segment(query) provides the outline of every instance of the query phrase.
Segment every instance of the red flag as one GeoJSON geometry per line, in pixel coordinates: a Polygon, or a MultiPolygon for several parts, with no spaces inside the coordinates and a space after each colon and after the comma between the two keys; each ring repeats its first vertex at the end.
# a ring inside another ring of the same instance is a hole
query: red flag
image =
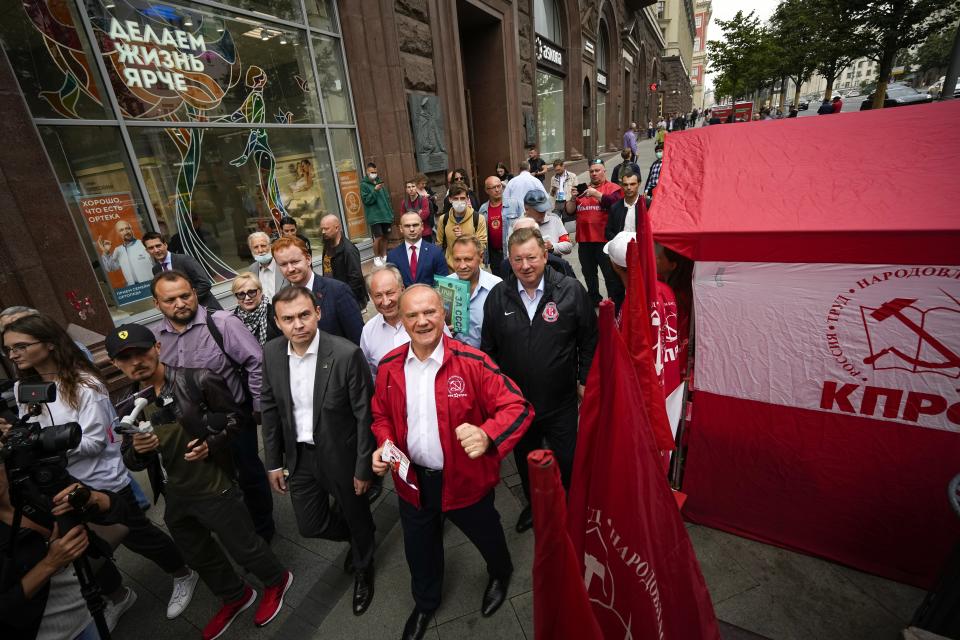
{"type": "Polygon", "coordinates": [[[621,316],[621,332],[637,373],[650,426],[653,430],[658,451],[672,451],[675,447],[674,440],[667,416],[664,391],[654,360],[653,351],[660,338],[659,327],[652,327],[652,317],[663,318],[663,309],[657,310],[656,271],[652,240],[648,216],[638,216],[643,222],[636,241],[629,244],[627,250],[627,267],[628,281],[621,316]]]}
{"type": "Polygon", "coordinates": [[[535,639],[540,640],[554,640],[558,638],[576,638],[580,640],[603,640],[603,636],[593,614],[591,605],[585,590],[582,571],[567,532],[565,494],[560,480],[559,469],[550,450],[535,450],[527,456],[531,491],[531,501],[535,526],[535,555],[533,567],[534,619],[535,639]]]}
{"type": "MultiPolygon", "coordinates": [[[[634,364],[613,321],[613,304],[606,300],[600,306],[599,341],[581,409],[577,448],[568,503],[568,528],[577,558],[583,558],[585,587],[605,638],[663,638],[669,640],[720,640],[711,600],[683,522],[657,457],[657,447],[650,428],[634,364]]],[[[657,386],[658,401],[664,401],[657,386]]]]}

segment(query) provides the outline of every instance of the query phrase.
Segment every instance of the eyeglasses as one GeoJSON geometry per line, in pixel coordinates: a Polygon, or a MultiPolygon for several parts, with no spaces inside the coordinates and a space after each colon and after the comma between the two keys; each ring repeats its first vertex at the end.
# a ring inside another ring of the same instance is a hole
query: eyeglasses
{"type": "Polygon", "coordinates": [[[7,347],[3,347],[3,353],[8,356],[16,354],[20,354],[24,352],[31,346],[36,345],[42,343],[38,341],[37,342],[23,343],[18,344],[7,347]]]}
{"type": "Polygon", "coordinates": [[[244,291],[239,291],[234,294],[238,300],[243,300],[249,297],[252,299],[256,297],[260,290],[258,289],[252,289],[244,291]]]}

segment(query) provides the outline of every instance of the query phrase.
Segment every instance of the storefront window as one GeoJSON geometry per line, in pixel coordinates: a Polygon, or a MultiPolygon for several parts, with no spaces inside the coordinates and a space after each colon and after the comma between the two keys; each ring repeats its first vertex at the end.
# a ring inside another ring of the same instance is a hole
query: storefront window
{"type": "Polygon", "coordinates": [[[299,0],[219,0],[223,3],[243,10],[261,14],[267,16],[271,16],[285,20],[297,22],[302,22],[301,6],[299,0]]]}
{"type": "Polygon", "coordinates": [[[90,68],[90,51],[88,42],[75,18],[72,3],[49,3],[44,0],[0,0],[0,40],[18,79],[23,94],[33,116],[40,118],[102,119],[113,118],[102,97],[105,93],[90,68]]]}
{"type": "Polygon", "coordinates": [[[564,157],[564,108],[563,79],[538,69],[536,73],[537,125],[540,155],[547,161],[564,157]]]}
{"type": "Polygon", "coordinates": [[[598,90],[597,95],[596,107],[597,129],[597,149],[598,153],[606,150],[607,141],[606,136],[606,92],[602,90],[598,90]]]}
{"type": "Polygon", "coordinates": [[[252,231],[276,232],[272,210],[296,218],[303,234],[314,244],[319,241],[319,221],[327,213],[339,214],[336,187],[323,130],[274,128],[262,130],[211,128],[169,129],[135,128],[130,133],[147,191],[158,218],[169,232],[175,247],[182,247],[197,258],[212,277],[228,277],[252,263],[246,240],[252,231]],[[260,138],[257,143],[270,150],[240,162],[252,136],[260,138]],[[188,169],[195,164],[185,160],[184,149],[190,149],[197,160],[195,173],[188,169]]]}
{"type": "Polygon", "coordinates": [[[312,90],[312,69],[304,31],[272,26],[197,5],[166,4],[153,5],[141,0],[128,0],[107,10],[100,3],[90,7],[91,21],[124,118],[153,120],[230,122],[245,124],[322,122],[316,92],[312,90]]]}
{"type": "Polygon", "coordinates": [[[317,60],[317,67],[320,77],[320,89],[328,122],[340,124],[353,124],[353,116],[346,77],[346,72],[339,41],[329,37],[322,36],[314,39],[314,47],[317,60]]]}
{"type": "Polygon", "coordinates": [[[305,0],[309,22],[312,27],[335,33],[338,33],[336,18],[333,5],[333,0],[305,0]]]}
{"type": "Polygon", "coordinates": [[[562,19],[561,11],[555,0],[534,0],[534,10],[535,32],[551,40],[558,45],[564,45],[562,19]]]}
{"type": "Polygon", "coordinates": [[[115,127],[41,126],[39,131],[78,231],[83,239],[106,301],[117,316],[153,309],[149,288],[153,263],[142,245],[142,234],[154,229],[124,154],[119,129],[115,127]]]}
{"type": "Polygon", "coordinates": [[[359,182],[363,173],[363,164],[360,160],[355,133],[352,129],[334,129],[330,131],[333,155],[336,160],[336,168],[341,196],[344,208],[343,225],[350,240],[356,244],[370,239],[370,233],[366,221],[362,202],[360,195],[359,182]]]}

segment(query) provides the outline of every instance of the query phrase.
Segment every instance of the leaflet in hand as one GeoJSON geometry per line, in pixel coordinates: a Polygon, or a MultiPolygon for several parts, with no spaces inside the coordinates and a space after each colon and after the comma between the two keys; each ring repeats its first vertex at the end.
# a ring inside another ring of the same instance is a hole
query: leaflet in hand
{"type": "Polygon", "coordinates": [[[410,460],[392,441],[386,440],[382,448],[381,455],[382,460],[392,465],[393,471],[407,484],[414,489],[418,489],[409,479],[410,460]]]}

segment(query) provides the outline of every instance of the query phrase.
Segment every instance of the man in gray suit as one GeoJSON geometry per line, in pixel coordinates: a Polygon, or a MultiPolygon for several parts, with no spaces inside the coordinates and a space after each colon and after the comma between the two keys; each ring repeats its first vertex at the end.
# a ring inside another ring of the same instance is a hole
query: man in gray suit
{"type": "Polygon", "coordinates": [[[371,430],[371,399],[373,386],[369,368],[359,347],[348,340],[319,330],[320,308],[312,292],[303,286],[289,286],[276,293],[272,301],[277,324],[286,339],[275,339],[264,346],[261,404],[265,460],[271,485],[278,494],[290,494],[299,531],[304,536],[351,542],[344,569],[355,569],[353,615],[361,615],[368,608],[374,593],[373,564],[375,529],[366,494],[373,477],[371,462],[375,443],[371,430]],[[332,495],[337,507],[331,508],[329,499],[332,495]],[[290,474],[284,478],[284,466],[290,474]]]}
{"type": "Polygon", "coordinates": [[[288,284],[279,268],[273,259],[270,238],[266,233],[260,231],[249,234],[248,239],[248,246],[255,261],[247,269],[260,280],[264,296],[269,303],[276,292],[288,284]]]}

